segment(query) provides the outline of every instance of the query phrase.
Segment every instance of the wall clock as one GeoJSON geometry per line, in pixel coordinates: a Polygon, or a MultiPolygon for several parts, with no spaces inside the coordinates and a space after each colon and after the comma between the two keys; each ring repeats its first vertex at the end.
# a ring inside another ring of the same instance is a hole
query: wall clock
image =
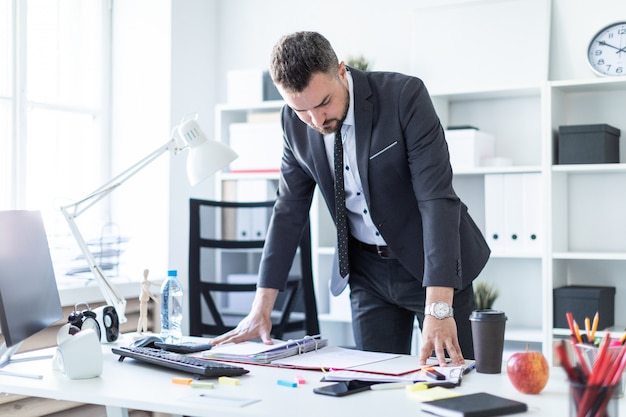
{"type": "Polygon", "coordinates": [[[607,26],[598,32],[592,39],[588,47],[587,58],[589,64],[595,73],[602,76],[621,76],[626,75],[626,22],[617,22],[607,26]]]}

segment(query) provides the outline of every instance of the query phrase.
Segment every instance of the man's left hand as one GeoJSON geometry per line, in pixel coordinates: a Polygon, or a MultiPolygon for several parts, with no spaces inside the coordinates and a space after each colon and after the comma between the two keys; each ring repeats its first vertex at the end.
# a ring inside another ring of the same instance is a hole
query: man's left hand
{"type": "Polygon", "coordinates": [[[430,315],[425,315],[422,332],[422,346],[418,358],[420,364],[425,365],[433,350],[440,366],[447,366],[445,351],[449,355],[450,363],[454,366],[459,366],[465,363],[458,340],[456,323],[455,319],[451,317],[440,320],[430,315]]]}

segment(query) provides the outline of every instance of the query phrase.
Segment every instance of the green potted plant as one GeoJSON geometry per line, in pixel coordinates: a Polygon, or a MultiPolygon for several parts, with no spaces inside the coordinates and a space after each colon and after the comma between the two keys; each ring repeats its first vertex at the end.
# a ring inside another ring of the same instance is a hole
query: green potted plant
{"type": "Polygon", "coordinates": [[[493,304],[498,296],[498,290],[493,284],[486,282],[481,281],[474,284],[474,297],[476,305],[476,310],[489,310],[493,308],[493,304]]]}
{"type": "Polygon", "coordinates": [[[358,55],[356,56],[349,56],[347,59],[347,65],[350,67],[364,71],[368,71],[370,69],[371,63],[369,60],[362,55],[358,55]]]}

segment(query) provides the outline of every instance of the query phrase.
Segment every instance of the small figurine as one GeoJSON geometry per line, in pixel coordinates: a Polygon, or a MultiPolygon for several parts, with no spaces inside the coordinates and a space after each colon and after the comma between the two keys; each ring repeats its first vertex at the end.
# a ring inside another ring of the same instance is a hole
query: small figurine
{"type": "Polygon", "coordinates": [[[157,305],[159,302],[158,298],[154,296],[150,290],[150,286],[160,287],[160,285],[156,283],[148,280],[149,269],[145,269],[143,275],[144,279],[141,284],[141,292],[139,297],[140,305],[140,315],[138,321],[137,332],[142,333],[148,330],[148,303],[151,298],[157,305]]]}

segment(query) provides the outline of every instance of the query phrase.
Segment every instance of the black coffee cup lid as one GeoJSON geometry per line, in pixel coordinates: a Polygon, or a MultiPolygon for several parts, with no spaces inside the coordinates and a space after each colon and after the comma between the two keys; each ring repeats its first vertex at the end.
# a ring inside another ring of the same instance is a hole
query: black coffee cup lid
{"type": "Polygon", "coordinates": [[[470,320],[485,321],[495,321],[508,320],[504,312],[497,310],[485,309],[483,310],[473,310],[470,316],[470,320]]]}

